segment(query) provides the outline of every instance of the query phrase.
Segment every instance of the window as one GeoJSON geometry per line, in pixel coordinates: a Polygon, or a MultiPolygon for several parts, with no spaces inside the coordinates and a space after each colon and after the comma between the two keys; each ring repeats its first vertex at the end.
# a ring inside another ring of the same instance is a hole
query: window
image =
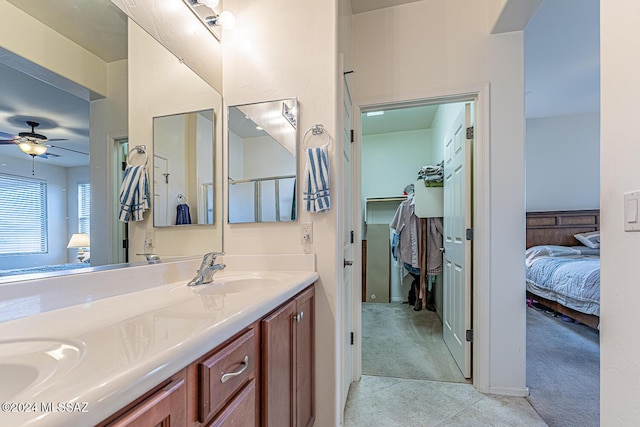
{"type": "Polygon", "coordinates": [[[0,174],[0,198],[2,202],[0,206],[0,255],[42,254],[47,252],[48,248],[47,235],[47,183],[41,180],[10,175],[0,174]]]}
{"type": "Polygon", "coordinates": [[[91,192],[90,187],[90,183],[82,183],[78,185],[78,233],[85,233],[90,236],[90,196],[91,192]]]}

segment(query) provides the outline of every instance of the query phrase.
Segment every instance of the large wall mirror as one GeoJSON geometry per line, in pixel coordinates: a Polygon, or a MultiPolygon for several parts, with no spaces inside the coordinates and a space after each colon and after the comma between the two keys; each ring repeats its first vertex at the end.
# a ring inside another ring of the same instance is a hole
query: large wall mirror
{"type": "Polygon", "coordinates": [[[206,224],[215,224],[215,194],[214,175],[215,159],[214,142],[215,130],[213,109],[198,111],[153,118],[153,198],[154,206],[153,211],[154,227],[161,227],[177,225],[206,224]]]}
{"type": "MultiPolygon", "coordinates": [[[[146,146],[152,158],[153,117],[214,108],[216,154],[209,154],[209,162],[218,161],[212,181],[220,185],[222,99],[220,94],[132,21],[109,0],[93,0],[78,7],[76,2],[52,0],[0,0],[0,14],[6,20],[0,42],[0,141],[0,181],[12,185],[0,187],[0,283],[30,279],[30,273],[63,274],[88,267],[121,266],[128,262],[144,262],[145,258],[134,255],[142,251],[145,231],[152,227],[153,207],[139,223],[121,223],[117,219],[122,168],[132,147],[139,145],[146,146]],[[32,156],[16,143],[24,136],[31,145],[43,145],[48,151],[32,156]],[[174,70],[180,68],[173,79],[154,70],[174,70]],[[152,93],[172,93],[164,98],[151,99],[152,93]],[[123,240],[129,235],[130,249],[123,249],[123,240]],[[197,105],[188,102],[203,93],[197,105]],[[176,100],[175,93],[185,93],[185,99],[176,100]],[[8,218],[23,218],[17,222],[8,218]]],[[[204,249],[222,251],[222,228],[211,224],[207,229],[207,239],[202,244],[183,228],[177,235],[171,227],[154,233],[154,251],[163,258],[204,253],[204,249]]],[[[222,218],[221,192],[216,192],[215,218],[222,218]]]]}
{"type": "Polygon", "coordinates": [[[298,119],[296,98],[229,107],[228,120],[228,217],[229,223],[274,222],[288,222],[297,220],[296,182],[297,178],[297,123],[298,119]]]}

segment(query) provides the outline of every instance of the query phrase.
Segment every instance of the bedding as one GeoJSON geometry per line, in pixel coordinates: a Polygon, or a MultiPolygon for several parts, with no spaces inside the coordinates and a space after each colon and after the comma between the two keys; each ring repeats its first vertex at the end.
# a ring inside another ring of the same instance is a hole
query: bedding
{"type": "Polygon", "coordinates": [[[568,247],[547,245],[530,247],[526,252],[526,265],[527,269],[526,280],[527,291],[583,313],[599,316],[600,282],[600,267],[599,250],[585,247],[568,247]]]}
{"type": "Polygon", "coordinates": [[[90,263],[70,263],[68,264],[62,264],[45,266],[24,268],[12,269],[4,270],[0,270],[0,277],[5,276],[9,276],[26,274],[43,273],[54,272],[68,270],[72,270],[91,267],[90,263]]]}

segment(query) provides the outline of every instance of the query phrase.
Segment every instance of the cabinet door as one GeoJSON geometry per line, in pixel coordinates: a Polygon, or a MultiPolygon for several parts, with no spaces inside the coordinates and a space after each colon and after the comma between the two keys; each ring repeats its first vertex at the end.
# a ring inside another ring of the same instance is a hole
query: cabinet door
{"type": "Polygon", "coordinates": [[[295,340],[296,358],[295,373],[296,395],[295,407],[296,427],[305,427],[313,425],[315,419],[314,378],[315,374],[314,359],[314,287],[305,291],[295,299],[296,307],[295,320],[295,340]]]}
{"type": "Polygon", "coordinates": [[[234,398],[227,406],[207,427],[229,427],[233,426],[242,427],[254,426],[258,425],[256,417],[256,394],[255,379],[252,379],[234,398]]]}
{"type": "Polygon", "coordinates": [[[262,320],[262,328],[261,326],[263,347],[262,357],[263,367],[262,412],[263,426],[284,427],[293,425],[292,410],[294,406],[293,371],[294,361],[294,346],[293,328],[295,308],[295,301],[290,301],[262,320]]]}
{"type": "Polygon", "coordinates": [[[111,425],[113,427],[178,427],[184,425],[185,421],[183,417],[176,417],[176,413],[184,413],[184,404],[177,408],[175,402],[172,406],[172,401],[177,402],[183,402],[186,396],[185,385],[184,379],[179,379],[174,381],[142,402],[129,412],[111,425]]]}

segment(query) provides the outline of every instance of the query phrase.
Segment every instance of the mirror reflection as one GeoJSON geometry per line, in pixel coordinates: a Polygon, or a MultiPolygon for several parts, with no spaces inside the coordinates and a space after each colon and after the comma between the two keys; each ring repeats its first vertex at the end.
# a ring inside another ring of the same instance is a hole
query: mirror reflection
{"type": "Polygon", "coordinates": [[[176,225],[205,224],[214,224],[215,205],[214,180],[214,109],[153,118],[153,173],[154,227],[162,227],[176,225]]]}
{"type": "MultiPolygon", "coordinates": [[[[147,35],[109,0],[94,0],[79,7],[72,2],[0,0],[5,21],[18,28],[30,28],[19,37],[7,30],[0,38],[0,139],[7,142],[0,145],[0,283],[31,279],[33,274],[60,275],[90,267],[105,266],[120,267],[131,261],[144,262],[144,257],[134,257],[142,249],[145,231],[151,224],[147,220],[134,223],[118,222],[118,195],[129,149],[138,145],[152,146],[152,117],[181,111],[214,109],[221,111],[222,97],[205,81],[207,100],[193,106],[181,100],[179,108],[175,108],[175,100],[153,99],[155,114],[148,115],[149,96],[140,96],[139,88],[144,87],[151,93],[169,92],[167,85],[173,90],[187,93],[189,99],[198,97],[184,88],[187,80],[203,80],[154,39],[142,44],[141,37],[147,35]],[[183,68],[180,79],[153,79],[153,71],[169,69],[176,64],[183,68]],[[148,56],[152,48],[167,51],[165,56],[148,56]],[[141,57],[140,51],[146,52],[144,57],[133,62],[129,56],[141,57]],[[26,142],[33,147],[20,148],[19,142],[26,142]]],[[[153,233],[154,252],[167,257],[184,255],[187,250],[178,244],[189,238],[183,229],[176,235],[173,227],[153,233]]],[[[213,224],[210,238],[206,240],[207,249],[222,250],[222,230],[213,224]]],[[[217,216],[221,215],[221,192],[218,187],[217,216]]],[[[221,122],[215,128],[216,139],[221,140],[221,122]]],[[[221,170],[219,151],[217,172],[221,170]]],[[[203,249],[191,244],[199,254],[203,249]]],[[[198,86],[197,93],[205,92],[202,86],[198,86]]],[[[213,181],[221,185],[220,176],[213,181]]]]}
{"type": "Polygon", "coordinates": [[[296,221],[297,217],[296,184],[297,170],[297,102],[295,98],[229,107],[228,122],[228,190],[229,198],[228,219],[229,223],[274,222],[296,221]]]}

